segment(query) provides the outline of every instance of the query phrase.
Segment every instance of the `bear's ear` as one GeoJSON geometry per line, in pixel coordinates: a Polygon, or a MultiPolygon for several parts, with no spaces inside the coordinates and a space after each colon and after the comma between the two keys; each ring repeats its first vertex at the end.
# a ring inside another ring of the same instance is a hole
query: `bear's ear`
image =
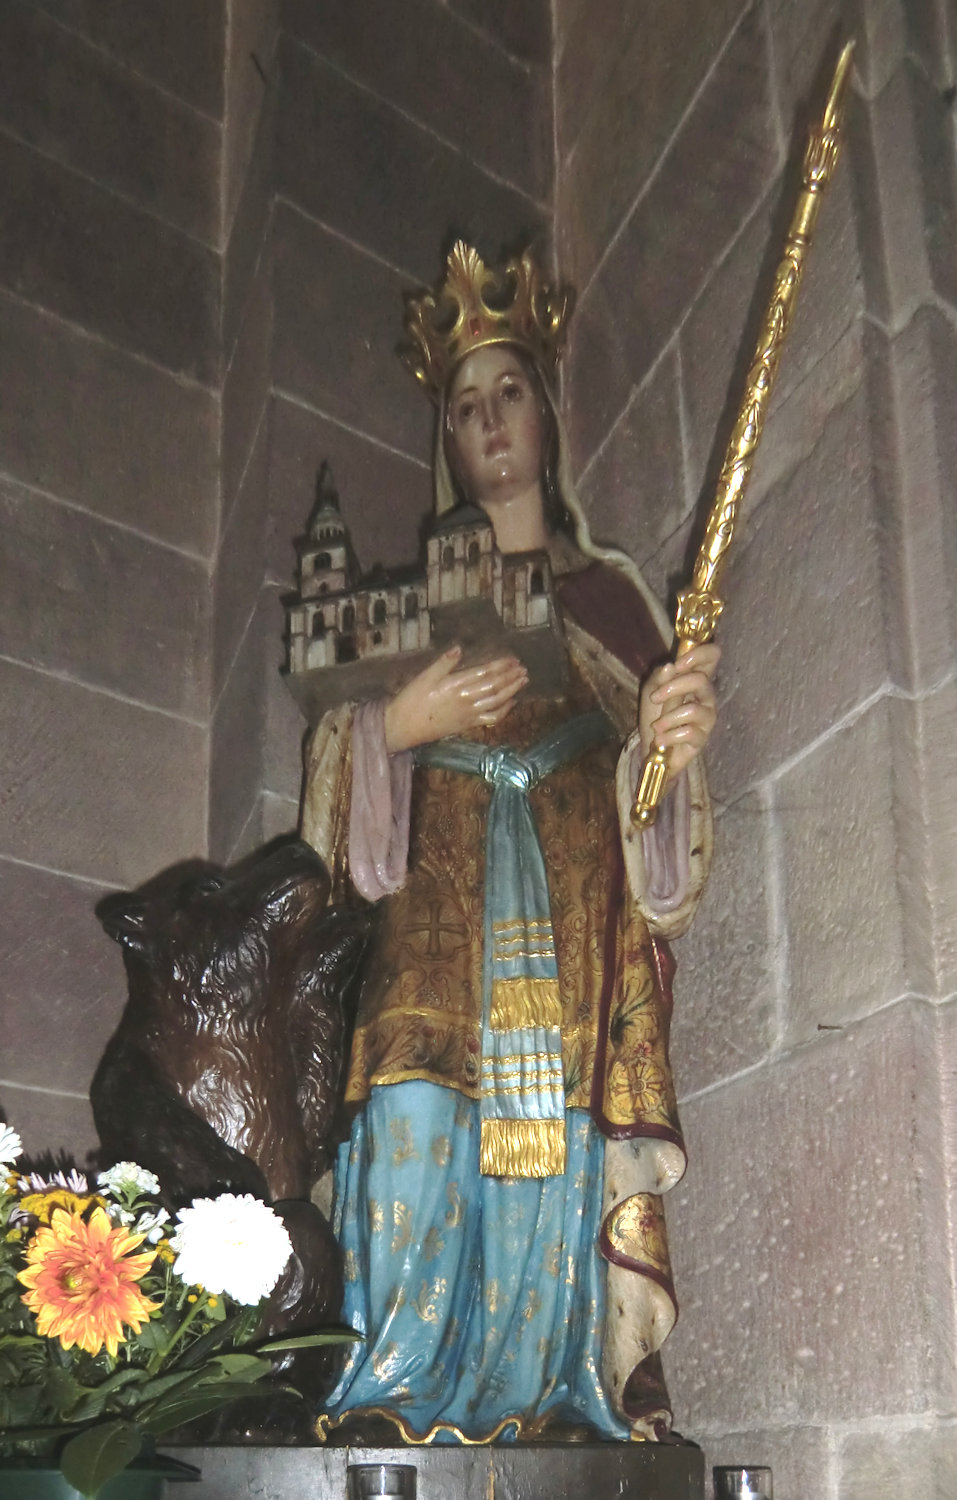
{"type": "Polygon", "coordinates": [[[104,931],[114,940],[139,952],[147,946],[148,927],[146,902],[134,894],[122,892],[105,898],[97,905],[96,912],[104,931]]]}

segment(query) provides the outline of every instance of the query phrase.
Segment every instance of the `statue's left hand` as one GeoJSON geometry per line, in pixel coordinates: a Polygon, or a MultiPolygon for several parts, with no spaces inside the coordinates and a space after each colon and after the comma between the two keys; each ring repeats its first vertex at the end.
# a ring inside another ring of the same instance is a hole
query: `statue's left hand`
{"type": "Polygon", "coordinates": [[[642,752],[646,758],[655,745],[669,749],[669,784],[703,749],[714,728],[717,712],[713,679],[720,657],[720,648],[713,643],[694,646],[688,653],[655,669],[642,684],[639,706],[639,728],[642,752]]]}
{"type": "Polygon", "coordinates": [[[517,695],[528,683],[528,671],[517,657],[508,656],[469,668],[458,669],[463,649],[457,645],[446,651],[397,692],[389,702],[385,714],[385,739],[388,753],[393,754],[452,735],[466,734],[475,729],[500,723],[511,711],[517,695]]]}

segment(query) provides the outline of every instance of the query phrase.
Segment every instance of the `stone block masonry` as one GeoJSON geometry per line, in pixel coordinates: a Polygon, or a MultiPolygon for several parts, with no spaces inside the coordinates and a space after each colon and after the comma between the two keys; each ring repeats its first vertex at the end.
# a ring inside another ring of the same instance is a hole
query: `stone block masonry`
{"type": "Polygon", "coordinates": [[[771,1462],[782,1500],[891,1500],[905,1481],[945,1500],[957,1465],[954,1374],[954,1216],[952,879],[957,753],[949,728],[955,691],[952,420],[957,261],[950,223],[957,169],[951,99],[954,46],[938,6],[777,1],[709,10],[677,64],[657,51],[670,23],[662,11],[558,0],[556,239],[587,273],[566,391],[583,494],[600,537],[631,549],[659,585],[672,587],[686,576],[724,445],[786,210],[788,144],[822,80],[828,38],[838,24],[859,37],[844,159],[824,210],[728,576],[719,686],[723,715],[709,758],[718,811],[715,873],[693,933],[679,945],[673,1054],[692,1163],[669,1219],[682,1315],[665,1353],[680,1428],[704,1442],[709,1462],[771,1462]],[[662,434],[675,434],[677,460],[662,461],[662,434]],[[652,515],[634,521],[633,495],[647,496],[652,515]]]}
{"type": "Polygon", "coordinates": [[[122,975],[106,958],[93,907],[107,888],[136,884],[160,866],[206,850],[210,626],[209,567],[217,526],[219,475],[219,190],[223,17],[222,0],[172,0],[161,26],[127,7],[13,0],[0,13],[0,38],[8,72],[0,113],[0,486],[4,519],[0,621],[0,876],[4,887],[0,931],[7,981],[0,1105],[32,1150],[64,1150],[81,1159],[95,1140],[85,1095],[91,1072],[124,1002],[122,975]]]}

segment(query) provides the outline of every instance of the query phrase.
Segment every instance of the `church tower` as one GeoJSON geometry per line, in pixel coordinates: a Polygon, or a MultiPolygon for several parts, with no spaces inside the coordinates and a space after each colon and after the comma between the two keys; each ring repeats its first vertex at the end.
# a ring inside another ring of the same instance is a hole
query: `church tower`
{"type": "Polygon", "coordinates": [[[358,564],[353,550],[349,531],[341,516],[338,496],[328,464],[324,462],[318,476],[316,501],[308,523],[306,537],[296,545],[299,555],[298,571],[301,600],[313,599],[329,594],[343,594],[353,589],[358,579],[358,564]]]}

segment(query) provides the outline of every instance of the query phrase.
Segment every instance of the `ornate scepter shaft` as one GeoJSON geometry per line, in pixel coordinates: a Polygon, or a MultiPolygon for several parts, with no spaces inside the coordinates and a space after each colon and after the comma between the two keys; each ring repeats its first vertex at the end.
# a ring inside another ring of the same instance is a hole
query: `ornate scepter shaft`
{"type": "MultiPolygon", "coordinates": [[[[689,586],[679,593],[676,617],[677,653],[679,657],[711,638],[724,605],[716,590],[731,543],[739,505],[747,487],[756,450],[764,428],[773,383],[791,320],[823,194],[832,179],[838,156],[841,123],[854,42],[847,42],[840,53],[821,120],[812,130],[804,158],[802,184],[747,377],[745,392],[726,451],[713,502],[689,586]]],[[[668,751],[657,745],[645,761],[632,813],[635,826],[653,825],[667,778],[668,751]]]]}

